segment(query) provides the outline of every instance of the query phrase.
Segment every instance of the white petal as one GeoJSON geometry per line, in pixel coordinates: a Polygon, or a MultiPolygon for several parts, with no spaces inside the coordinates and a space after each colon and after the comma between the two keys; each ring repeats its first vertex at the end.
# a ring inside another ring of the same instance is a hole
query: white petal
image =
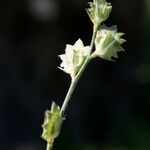
{"type": "Polygon", "coordinates": [[[67,44],[66,47],[65,52],[68,53],[72,50],[72,45],[67,44]]]}
{"type": "Polygon", "coordinates": [[[66,73],[67,73],[69,72],[65,72],[67,71],[63,69],[64,68],[59,67],[58,68],[66,73]]]}
{"type": "Polygon", "coordinates": [[[59,55],[60,58],[63,62],[66,56],[65,55],[65,54],[61,54],[63,55],[59,55]]]}
{"type": "Polygon", "coordinates": [[[84,47],[83,43],[81,39],[79,39],[75,42],[74,47],[81,49],[80,48],[84,47]]]}

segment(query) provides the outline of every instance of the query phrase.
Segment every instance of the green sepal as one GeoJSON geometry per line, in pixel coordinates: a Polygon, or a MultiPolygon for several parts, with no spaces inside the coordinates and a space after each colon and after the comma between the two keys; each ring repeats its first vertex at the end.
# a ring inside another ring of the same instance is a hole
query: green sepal
{"type": "Polygon", "coordinates": [[[43,132],[41,137],[46,141],[49,143],[53,143],[54,139],[59,135],[62,125],[63,120],[65,120],[65,118],[60,115],[60,107],[54,102],[52,102],[51,108],[50,112],[48,109],[45,113],[45,116],[43,126],[42,124],[43,132]]]}
{"type": "Polygon", "coordinates": [[[94,53],[94,55],[96,55],[106,60],[113,61],[112,57],[117,58],[118,58],[118,56],[117,52],[124,51],[123,47],[121,46],[126,40],[122,38],[121,37],[125,34],[123,33],[118,33],[117,30],[117,26],[115,25],[108,28],[107,26],[103,25],[102,25],[100,29],[97,33],[95,40],[95,45],[96,49],[94,53]]]}
{"type": "Polygon", "coordinates": [[[93,0],[93,2],[89,2],[89,4],[90,8],[87,9],[87,13],[90,19],[93,23],[94,24],[97,26],[101,23],[108,19],[110,13],[112,9],[111,3],[106,2],[106,0],[93,0]]]}

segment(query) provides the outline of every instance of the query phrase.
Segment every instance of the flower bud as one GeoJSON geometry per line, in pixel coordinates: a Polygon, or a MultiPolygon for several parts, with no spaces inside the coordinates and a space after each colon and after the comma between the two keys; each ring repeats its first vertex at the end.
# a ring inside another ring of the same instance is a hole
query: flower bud
{"type": "Polygon", "coordinates": [[[104,25],[103,25],[99,31],[97,33],[95,40],[95,45],[96,49],[94,53],[92,54],[95,55],[96,55],[106,60],[113,61],[111,57],[118,58],[117,52],[124,51],[123,47],[120,45],[127,41],[120,37],[124,35],[124,33],[118,33],[117,30],[117,26],[113,26],[109,28],[104,25]]]}
{"type": "Polygon", "coordinates": [[[45,117],[44,122],[42,126],[43,129],[42,138],[50,144],[53,144],[54,139],[59,135],[60,129],[61,129],[63,120],[65,120],[65,118],[61,116],[60,115],[60,107],[58,105],[57,106],[55,102],[53,102],[51,107],[51,111],[47,110],[45,113],[45,117]]]}
{"type": "Polygon", "coordinates": [[[106,0],[93,0],[93,2],[89,2],[90,8],[87,9],[87,12],[89,17],[95,26],[100,26],[98,25],[108,19],[110,13],[112,9],[111,3],[107,3],[106,0]]]}
{"type": "Polygon", "coordinates": [[[79,71],[85,60],[88,54],[89,50],[89,46],[84,47],[83,43],[80,39],[73,45],[66,44],[68,45],[66,45],[65,54],[59,55],[59,56],[62,61],[62,63],[61,63],[59,68],[65,72],[69,74],[70,74],[70,75],[73,79],[79,71]]]}

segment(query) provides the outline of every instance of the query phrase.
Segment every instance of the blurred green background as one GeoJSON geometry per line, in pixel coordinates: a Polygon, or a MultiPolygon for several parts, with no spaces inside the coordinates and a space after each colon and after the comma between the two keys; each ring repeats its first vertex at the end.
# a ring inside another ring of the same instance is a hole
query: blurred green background
{"type": "MultiPolygon", "coordinates": [[[[46,144],[40,137],[42,132],[41,125],[43,123],[44,113],[45,109],[50,109],[51,102],[54,101],[58,104],[61,105],[69,86],[70,81],[70,77],[58,69],[60,62],[58,55],[64,53],[65,45],[67,43],[73,44],[79,37],[83,40],[85,45],[89,45],[92,32],[92,25],[85,11],[87,7],[87,0],[1,0],[0,3],[0,82],[0,150],[44,150],[46,144]]],[[[150,150],[150,0],[110,0],[113,6],[113,10],[109,18],[106,22],[107,26],[117,24],[120,32],[124,32],[127,43],[124,43],[125,53],[120,53],[117,63],[109,62],[97,58],[91,62],[82,77],[77,87],[67,110],[67,119],[64,123],[62,131],[55,143],[54,150],[150,150]]]]}

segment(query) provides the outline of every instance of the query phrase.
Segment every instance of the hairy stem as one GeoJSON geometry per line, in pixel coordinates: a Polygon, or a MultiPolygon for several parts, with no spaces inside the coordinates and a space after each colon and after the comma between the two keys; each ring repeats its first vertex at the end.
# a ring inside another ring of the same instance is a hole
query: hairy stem
{"type": "Polygon", "coordinates": [[[60,115],[62,116],[64,115],[69,102],[75,88],[82,74],[87,66],[91,59],[90,60],[90,55],[92,51],[94,44],[95,37],[96,35],[97,29],[94,28],[94,29],[91,42],[90,47],[90,49],[86,59],[80,70],[77,75],[76,75],[74,79],[71,80],[70,88],[69,89],[67,94],[65,98],[62,106],[60,111],[60,115]]]}

